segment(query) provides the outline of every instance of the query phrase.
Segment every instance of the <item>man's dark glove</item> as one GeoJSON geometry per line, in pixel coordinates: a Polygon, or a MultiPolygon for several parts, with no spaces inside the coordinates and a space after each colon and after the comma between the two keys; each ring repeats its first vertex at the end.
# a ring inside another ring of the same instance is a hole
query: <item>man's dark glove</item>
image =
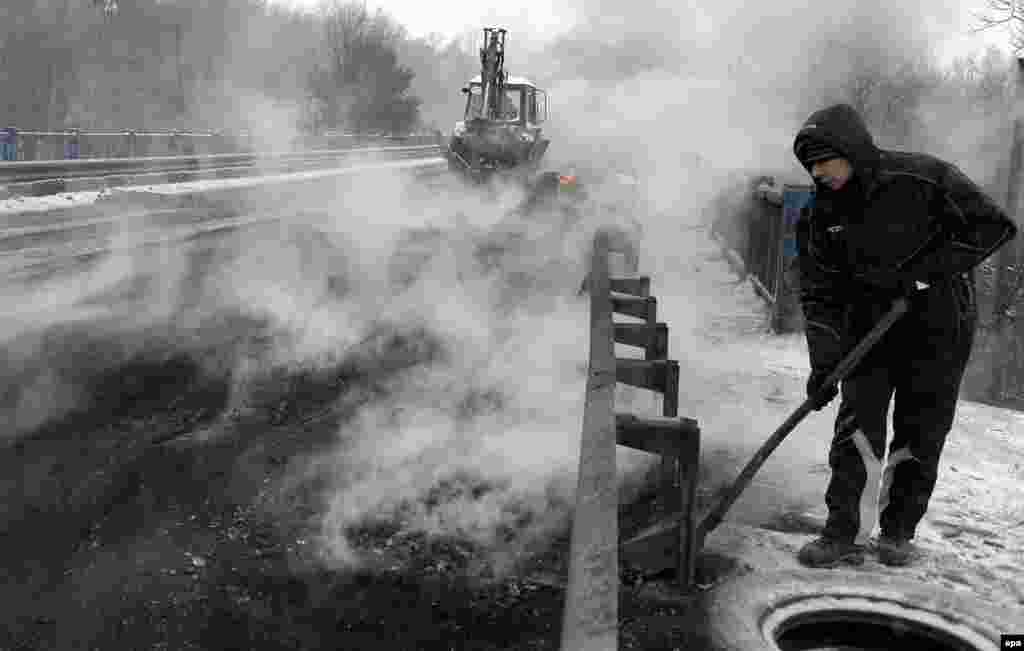
{"type": "Polygon", "coordinates": [[[807,383],[806,389],[808,398],[813,400],[811,406],[815,411],[819,411],[830,403],[838,394],[838,388],[836,384],[831,385],[827,391],[822,391],[825,382],[832,370],[826,370],[824,371],[812,371],[807,383]]]}

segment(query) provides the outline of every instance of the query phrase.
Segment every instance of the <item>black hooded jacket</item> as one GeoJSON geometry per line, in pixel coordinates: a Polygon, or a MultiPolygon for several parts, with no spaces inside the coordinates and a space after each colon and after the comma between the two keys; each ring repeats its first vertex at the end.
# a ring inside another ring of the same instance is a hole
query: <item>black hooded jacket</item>
{"type": "Polygon", "coordinates": [[[818,371],[830,369],[855,340],[860,338],[890,305],[895,292],[916,280],[934,286],[915,299],[919,312],[939,319],[943,313],[963,309],[955,300],[957,292],[967,292],[973,303],[973,289],[969,287],[971,270],[1018,233],[1016,227],[1003,211],[955,166],[930,155],[878,149],[860,115],[851,107],[842,103],[812,114],[794,140],[794,151],[799,159],[809,141],[824,142],[848,160],[854,168],[854,179],[839,191],[818,186],[813,213],[798,220],[797,234],[800,292],[812,365],[818,371]]]}

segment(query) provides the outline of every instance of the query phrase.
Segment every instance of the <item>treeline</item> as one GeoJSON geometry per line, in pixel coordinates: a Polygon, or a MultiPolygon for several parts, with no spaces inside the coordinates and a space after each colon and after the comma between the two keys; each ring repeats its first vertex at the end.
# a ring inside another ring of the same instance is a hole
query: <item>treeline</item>
{"type": "Polygon", "coordinates": [[[383,12],[370,12],[363,3],[326,1],[313,11],[292,10],[263,0],[21,0],[0,10],[0,109],[3,122],[24,129],[125,129],[129,128],[248,129],[340,129],[364,132],[400,132],[445,125],[455,119],[461,103],[460,85],[474,70],[475,54],[459,42],[410,38],[403,27],[383,12]]]}

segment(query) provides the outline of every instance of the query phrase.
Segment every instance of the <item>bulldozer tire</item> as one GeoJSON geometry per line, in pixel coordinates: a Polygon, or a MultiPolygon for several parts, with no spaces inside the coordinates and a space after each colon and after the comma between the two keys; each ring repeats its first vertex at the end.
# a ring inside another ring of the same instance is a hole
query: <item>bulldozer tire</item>
{"type": "Polygon", "coordinates": [[[934,644],[921,648],[962,650],[999,649],[1000,635],[1010,631],[1024,631],[1024,611],[992,604],[965,594],[898,577],[862,571],[840,572],[833,570],[789,570],[774,572],[753,572],[724,582],[702,596],[702,611],[705,616],[707,641],[712,651],[788,651],[792,649],[864,649],[913,648],[912,641],[933,640],[934,644]]]}

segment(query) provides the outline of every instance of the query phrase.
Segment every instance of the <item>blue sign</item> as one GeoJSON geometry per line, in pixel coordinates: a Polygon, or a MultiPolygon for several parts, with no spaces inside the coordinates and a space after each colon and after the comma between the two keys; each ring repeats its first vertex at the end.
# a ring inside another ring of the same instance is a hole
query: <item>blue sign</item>
{"type": "Polygon", "coordinates": [[[786,185],[783,190],[783,232],[782,251],[784,262],[787,266],[790,261],[797,256],[796,233],[796,223],[802,215],[807,213],[813,208],[814,196],[814,186],[808,186],[786,185]]]}
{"type": "Polygon", "coordinates": [[[0,160],[7,161],[13,161],[17,160],[17,129],[12,127],[0,129],[0,160]]]}
{"type": "Polygon", "coordinates": [[[772,312],[772,328],[778,332],[790,332],[797,328],[801,313],[798,301],[800,281],[797,261],[798,251],[796,236],[796,226],[798,221],[812,210],[814,203],[814,185],[789,185],[783,186],[782,199],[782,218],[780,226],[780,244],[778,264],[778,284],[772,312]]]}

